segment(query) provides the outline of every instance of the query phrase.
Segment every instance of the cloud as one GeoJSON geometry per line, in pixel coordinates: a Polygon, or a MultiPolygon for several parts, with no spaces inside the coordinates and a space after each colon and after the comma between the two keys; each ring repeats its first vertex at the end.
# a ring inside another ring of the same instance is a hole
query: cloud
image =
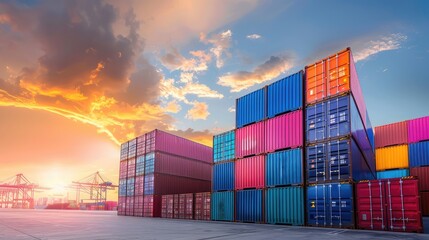
{"type": "Polygon", "coordinates": [[[210,50],[216,58],[216,64],[217,68],[221,68],[224,64],[223,56],[226,55],[224,56],[230,57],[230,53],[229,50],[231,43],[232,35],[232,31],[230,30],[226,30],[226,31],[216,34],[209,36],[203,33],[200,34],[200,41],[205,43],[208,44],[212,44],[213,47],[210,50]]]}
{"type": "Polygon", "coordinates": [[[164,108],[165,111],[168,112],[173,113],[177,113],[181,110],[181,106],[178,104],[176,100],[175,100],[168,102],[166,106],[164,108]]]}
{"type": "Polygon", "coordinates": [[[257,34],[252,34],[247,36],[246,37],[246,38],[254,40],[261,38],[261,35],[257,34]]]}
{"type": "Polygon", "coordinates": [[[229,87],[231,92],[238,92],[248,88],[256,84],[259,84],[273,79],[277,77],[281,74],[287,71],[293,67],[292,61],[290,57],[282,56],[271,56],[269,60],[258,66],[251,71],[241,71],[234,73],[230,73],[226,75],[219,77],[219,81],[217,83],[222,86],[229,87]]]}
{"type": "Polygon", "coordinates": [[[186,58],[178,52],[178,51],[175,47],[168,52],[160,58],[162,64],[167,68],[172,71],[178,70],[185,71],[190,71],[195,72],[206,71],[208,68],[207,64],[211,61],[211,56],[203,51],[190,51],[190,54],[195,58],[186,58]]]}
{"type": "Polygon", "coordinates": [[[208,111],[208,105],[206,104],[207,103],[194,101],[195,102],[192,102],[193,107],[189,110],[188,111],[186,115],[186,118],[192,120],[197,120],[201,119],[202,120],[206,120],[210,113],[208,111]]]}
{"type": "Polygon", "coordinates": [[[228,108],[228,112],[235,112],[236,110],[234,106],[228,108]]]}
{"type": "Polygon", "coordinates": [[[407,40],[407,36],[404,35],[399,33],[395,33],[397,34],[393,34],[386,36],[384,36],[379,39],[375,40],[371,40],[362,44],[360,45],[362,46],[357,46],[354,51],[354,59],[356,62],[361,61],[366,59],[372,55],[374,55],[380,52],[386,51],[395,50],[400,48],[402,43],[407,40]]]}
{"type": "Polygon", "coordinates": [[[224,95],[214,90],[212,90],[207,86],[198,82],[188,82],[183,86],[175,86],[175,79],[163,79],[161,82],[161,95],[166,98],[170,97],[170,96],[176,99],[185,102],[187,105],[192,103],[187,99],[186,95],[194,95],[201,98],[213,98],[222,99],[224,95]]]}

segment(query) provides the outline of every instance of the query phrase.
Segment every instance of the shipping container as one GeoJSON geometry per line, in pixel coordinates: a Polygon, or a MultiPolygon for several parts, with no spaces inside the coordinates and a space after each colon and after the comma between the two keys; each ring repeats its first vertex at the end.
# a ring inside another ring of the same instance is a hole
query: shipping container
{"type": "Polygon", "coordinates": [[[305,218],[304,217],[304,188],[302,187],[292,186],[294,187],[288,187],[272,188],[266,189],[265,194],[265,215],[267,223],[276,224],[304,225],[305,218]]]}
{"type": "Polygon", "coordinates": [[[409,167],[429,166],[429,141],[425,141],[423,142],[415,143],[411,143],[408,145],[409,157],[409,167]]]}
{"type": "Polygon", "coordinates": [[[400,178],[409,176],[409,169],[394,169],[396,170],[392,170],[378,171],[377,174],[377,179],[397,178],[400,178]]]}
{"type": "Polygon", "coordinates": [[[374,153],[375,149],[375,135],[374,130],[372,126],[372,124],[370,120],[368,112],[366,114],[366,129],[367,135],[369,139],[370,144],[372,148],[372,152],[374,153]]]}
{"type": "Polygon", "coordinates": [[[422,141],[429,140],[429,115],[425,117],[419,118],[411,120],[408,121],[408,141],[409,143],[413,143],[422,141]]]}
{"type": "Polygon", "coordinates": [[[264,87],[248,94],[237,99],[236,100],[236,128],[240,128],[249,124],[261,121],[265,119],[266,115],[266,88],[264,87]]]}
{"type": "Polygon", "coordinates": [[[398,145],[400,146],[395,146],[376,149],[376,167],[377,171],[393,169],[398,169],[407,168],[409,167],[408,154],[408,145],[398,145]]]}
{"type": "Polygon", "coordinates": [[[372,172],[370,167],[353,138],[347,138],[349,139],[333,140],[326,143],[321,143],[308,146],[306,155],[307,177],[307,183],[318,183],[342,181],[356,181],[368,179],[375,179],[375,172],[372,172]]]}
{"type": "Polygon", "coordinates": [[[140,156],[144,155],[145,153],[146,141],[146,137],[145,139],[146,135],[144,134],[140,136],[137,138],[137,142],[136,149],[137,147],[136,153],[137,157],[140,156]]]}
{"type": "Polygon", "coordinates": [[[264,188],[265,184],[265,156],[263,155],[256,156],[240,159],[235,162],[235,166],[234,168],[235,174],[234,179],[235,177],[235,183],[234,185],[236,190],[252,188],[264,188]]]}
{"type": "Polygon", "coordinates": [[[302,110],[298,110],[293,112],[287,113],[267,120],[265,124],[265,140],[265,152],[272,152],[276,150],[291,148],[295,148],[303,146],[303,128],[302,123],[303,115],[302,110]]]}
{"type": "Polygon", "coordinates": [[[271,187],[291,185],[298,185],[304,183],[303,176],[303,166],[302,148],[288,150],[277,152],[267,154],[265,178],[266,176],[266,186],[271,187]]]}
{"type": "Polygon", "coordinates": [[[129,177],[131,178],[127,178],[127,194],[125,195],[130,196],[134,196],[134,190],[135,182],[135,178],[133,177],[129,177]]]}
{"type": "Polygon", "coordinates": [[[175,194],[184,193],[203,192],[210,191],[211,187],[211,181],[190,178],[170,175],[157,173],[145,175],[144,184],[144,195],[150,195],[154,194],[156,195],[175,194]]]}
{"type": "Polygon", "coordinates": [[[134,216],[134,196],[127,196],[126,198],[125,215],[128,216],[134,216]]]}
{"type": "Polygon", "coordinates": [[[134,177],[135,175],[135,170],[136,164],[135,166],[136,160],[135,158],[132,158],[128,160],[127,173],[127,177],[134,177]]]}
{"type": "Polygon", "coordinates": [[[134,197],[134,216],[142,217],[143,215],[144,196],[143,195],[139,195],[134,197]]]}
{"type": "Polygon", "coordinates": [[[302,108],[303,102],[303,71],[298,72],[275,82],[267,86],[267,117],[270,118],[274,117],[280,114],[296,110],[302,108]]]}
{"type": "Polygon", "coordinates": [[[353,185],[349,183],[331,183],[325,184],[311,185],[307,187],[307,222],[309,226],[345,228],[355,228],[355,223],[354,219],[355,211],[354,213],[353,185]]]}
{"type": "Polygon", "coordinates": [[[193,219],[193,214],[194,210],[193,205],[194,207],[193,194],[194,193],[188,193],[186,194],[179,194],[179,209],[178,207],[179,213],[179,219],[193,219]]]}
{"type": "Polygon", "coordinates": [[[122,179],[126,179],[127,177],[128,168],[127,167],[128,165],[128,161],[126,160],[122,161],[120,161],[119,172],[119,178],[122,179]]]}
{"type": "Polygon", "coordinates": [[[144,182],[145,176],[136,176],[135,179],[134,187],[134,191],[135,195],[143,195],[144,193],[144,182]]]}
{"type": "Polygon", "coordinates": [[[179,199],[179,194],[174,194],[173,197],[173,218],[178,219],[179,217],[179,204],[180,206],[179,199]]]}
{"type": "Polygon", "coordinates": [[[143,216],[146,217],[161,217],[162,197],[159,195],[145,195],[144,197],[143,212],[143,216]]]}
{"type": "Polygon", "coordinates": [[[264,153],[265,149],[265,122],[259,122],[236,130],[235,154],[236,158],[241,158],[245,157],[259,154],[264,153]]]}
{"type": "Polygon", "coordinates": [[[129,141],[128,150],[128,158],[134,158],[136,157],[137,143],[137,138],[135,138],[129,141]]]}
{"type": "Polygon", "coordinates": [[[358,218],[357,222],[358,228],[373,230],[385,230],[411,232],[423,232],[421,209],[418,188],[418,179],[408,179],[394,178],[392,179],[386,179],[361,182],[357,184],[357,212],[358,218]]]}
{"type": "Polygon", "coordinates": [[[327,139],[327,128],[328,124],[327,119],[327,102],[322,102],[314,105],[308,106],[306,108],[306,121],[305,125],[306,129],[306,141],[310,143],[316,142],[318,141],[327,139]]]}
{"type": "Polygon", "coordinates": [[[262,223],[264,222],[263,213],[263,190],[242,190],[240,191],[236,191],[236,221],[243,222],[249,222],[262,223]]]}
{"type": "Polygon", "coordinates": [[[196,220],[204,220],[209,221],[210,219],[211,196],[210,192],[203,192],[199,193],[195,193],[195,199],[194,218],[196,220]]]}
{"type": "Polygon", "coordinates": [[[215,191],[234,190],[234,162],[230,162],[226,163],[216,164],[213,167],[213,182],[212,180],[213,187],[213,191],[215,191]]]}
{"type": "Polygon", "coordinates": [[[410,176],[416,176],[419,180],[419,190],[422,191],[429,191],[429,166],[425,166],[427,167],[418,167],[410,168],[410,176]]]}
{"type": "Polygon", "coordinates": [[[214,155],[213,157],[214,163],[217,163],[225,161],[233,160],[235,157],[235,130],[234,130],[216,135],[213,138],[213,151],[214,155]]]}
{"type": "Polygon", "coordinates": [[[173,213],[174,207],[173,209],[174,199],[174,195],[162,195],[162,199],[161,216],[163,218],[173,218],[173,213]]]}
{"type": "Polygon", "coordinates": [[[324,100],[328,98],[346,93],[351,92],[356,102],[361,116],[364,121],[366,120],[366,107],[356,70],[352,55],[351,50],[348,48],[337,53],[308,66],[305,67],[306,95],[306,105],[324,100]]]}
{"type": "Polygon", "coordinates": [[[120,157],[120,161],[127,160],[128,158],[128,142],[123,143],[121,144],[120,157]]]}
{"type": "Polygon", "coordinates": [[[234,196],[234,191],[229,191],[225,192],[215,192],[211,194],[211,219],[217,221],[234,221],[234,207],[235,203],[234,196]]]}
{"type": "Polygon", "coordinates": [[[120,179],[119,182],[119,191],[118,193],[120,197],[128,195],[127,194],[127,179],[120,179]]]}
{"type": "Polygon", "coordinates": [[[376,127],[375,130],[376,137],[375,140],[375,146],[376,148],[380,148],[390,146],[407,144],[408,142],[408,122],[406,121],[401,121],[403,122],[399,122],[385,125],[376,127]]]}
{"type": "Polygon", "coordinates": [[[123,216],[125,215],[126,205],[126,197],[124,196],[119,196],[118,199],[118,208],[117,206],[118,215],[122,215],[123,216]]]}
{"type": "Polygon", "coordinates": [[[422,211],[422,215],[427,217],[428,215],[429,217],[429,192],[420,192],[421,201],[422,211]]]}
{"type": "Polygon", "coordinates": [[[136,164],[135,168],[136,176],[144,175],[144,171],[145,155],[141,155],[136,158],[136,164]]]}

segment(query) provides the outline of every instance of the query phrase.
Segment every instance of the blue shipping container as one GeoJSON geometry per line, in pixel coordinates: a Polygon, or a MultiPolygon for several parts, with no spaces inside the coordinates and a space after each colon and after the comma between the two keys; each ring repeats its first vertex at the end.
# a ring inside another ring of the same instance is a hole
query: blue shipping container
{"type": "Polygon", "coordinates": [[[306,141],[311,143],[314,142],[327,139],[327,121],[326,108],[327,104],[324,102],[320,103],[306,107],[306,124],[305,122],[306,130],[306,141]]]}
{"type": "Polygon", "coordinates": [[[137,157],[136,162],[136,176],[143,175],[144,173],[144,169],[145,171],[144,167],[145,157],[144,155],[137,157]]]}
{"type": "Polygon", "coordinates": [[[266,167],[266,186],[269,187],[300,184],[303,184],[303,175],[302,173],[303,169],[302,165],[303,163],[302,152],[302,148],[288,150],[277,152],[267,154],[266,167]]]}
{"type": "Polygon", "coordinates": [[[372,148],[372,151],[375,152],[375,143],[374,130],[372,126],[371,121],[370,121],[368,112],[366,112],[366,127],[367,133],[369,140],[370,143],[372,148]]]}
{"type": "Polygon", "coordinates": [[[119,196],[126,196],[127,194],[127,180],[125,179],[120,179],[119,182],[119,196]]]}
{"type": "Polygon", "coordinates": [[[351,184],[347,183],[333,183],[329,184],[321,184],[307,187],[307,219],[308,225],[322,227],[354,228],[355,226],[354,218],[353,195],[353,188],[351,184]]]}
{"type": "Polygon", "coordinates": [[[327,144],[318,144],[307,147],[306,163],[307,167],[307,183],[320,183],[336,181],[352,180],[354,181],[375,179],[374,175],[353,138],[346,139],[328,141],[327,144]]]}
{"type": "Polygon", "coordinates": [[[235,158],[235,132],[234,130],[216,135],[213,138],[213,152],[214,156],[213,157],[214,163],[219,163],[219,162],[231,160],[235,158]]]}
{"type": "Polygon", "coordinates": [[[303,103],[303,72],[301,71],[291,75],[275,82],[271,84],[267,87],[267,114],[268,118],[274,117],[280,114],[296,110],[302,107],[303,103]]]}
{"type": "Polygon", "coordinates": [[[145,174],[147,174],[154,173],[155,161],[155,153],[153,152],[145,155],[145,174]]]}
{"type": "Polygon", "coordinates": [[[135,179],[133,176],[132,178],[128,178],[127,180],[126,193],[127,196],[134,196],[134,187],[135,179]]]}
{"type": "Polygon", "coordinates": [[[409,167],[414,167],[429,166],[429,141],[423,141],[425,142],[411,143],[410,143],[408,147],[409,155],[409,167]]]}
{"type": "Polygon", "coordinates": [[[213,186],[213,191],[234,190],[234,162],[229,162],[227,163],[215,164],[213,167],[213,182],[212,180],[213,186]]]}
{"type": "Polygon", "coordinates": [[[266,87],[261,89],[257,90],[239,98],[236,101],[236,127],[239,128],[249,124],[263,120],[266,116],[266,87]]]}
{"type": "Polygon", "coordinates": [[[391,170],[381,171],[377,172],[377,179],[397,178],[405,177],[409,176],[409,169],[397,169],[395,170],[391,170]]]}
{"type": "Polygon", "coordinates": [[[270,188],[266,190],[265,206],[265,214],[267,223],[280,224],[304,225],[304,192],[303,187],[283,187],[279,188],[270,188]]]}
{"type": "Polygon", "coordinates": [[[216,192],[211,194],[211,218],[212,220],[223,221],[234,221],[234,193],[233,191],[229,191],[227,192],[216,192]]]}
{"type": "Polygon", "coordinates": [[[144,178],[144,194],[146,195],[150,195],[154,194],[154,174],[149,174],[151,175],[146,175],[144,178]]]}
{"type": "Polygon", "coordinates": [[[236,220],[242,222],[256,222],[260,223],[263,222],[263,216],[262,212],[263,202],[262,195],[263,197],[263,190],[244,190],[236,192],[236,220]]]}

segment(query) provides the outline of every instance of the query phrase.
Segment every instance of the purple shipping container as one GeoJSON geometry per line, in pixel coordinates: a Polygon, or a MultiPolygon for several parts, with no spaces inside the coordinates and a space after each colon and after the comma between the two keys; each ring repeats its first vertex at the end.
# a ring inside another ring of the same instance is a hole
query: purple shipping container
{"type": "Polygon", "coordinates": [[[185,158],[161,152],[156,152],[154,161],[154,172],[159,173],[168,174],[177,176],[181,176],[190,178],[201,179],[211,181],[211,164],[204,162],[192,159],[185,158]]]}
{"type": "Polygon", "coordinates": [[[236,130],[236,141],[235,154],[237,158],[241,158],[247,156],[256,155],[264,152],[265,148],[264,144],[265,130],[265,121],[255,123],[242,128],[236,130]]]}
{"type": "Polygon", "coordinates": [[[276,150],[290,148],[294,148],[303,146],[303,133],[302,110],[296,111],[281,115],[267,120],[265,125],[266,129],[266,137],[265,148],[266,152],[272,152],[276,150]]]}
{"type": "Polygon", "coordinates": [[[408,132],[407,121],[402,121],[404,122],[399,122],[381,126],[375,127],[375,146],[376,148],[380,148],[389,146],[407,144],[408,140],[408,132]]]}
{"type": "Polygon", "coordinates": [[[408,121],[408,142],[410,143],[421,142],[419,141],[429,140],[429,115],[425,117],[419,118],[411,120],[408,121]]]}

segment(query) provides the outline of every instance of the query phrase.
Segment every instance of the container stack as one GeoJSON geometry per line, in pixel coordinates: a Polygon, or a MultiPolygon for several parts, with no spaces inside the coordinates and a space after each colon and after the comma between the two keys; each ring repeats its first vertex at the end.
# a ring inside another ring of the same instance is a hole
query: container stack
{"type": "MultiPolygon", "coordinates": [[[[152,217],[160,217],[162,206],[162,195],[171,194],[190,193],[210,191],[211,181],[211,172],[212,150],[211,148],[171,134],[158,130],[154,130],[139,137],[131,140],[121,145],[121,150],[118,215],[122,215],[152,217]],[[124,153],[127,147],[127,154],[124,153]]],[[[183,215],[189,217],[185,211],[183,215]]]]}
{"type": "Polygon", "coordinates": [[[354,189],[354,183],[360,180],[375,179],[374,138],[372,127],[368,116],[359,81],[350,49],[347,49],[306,67],[306,116],[305,120],[306,132],[306,144],[307,222],[309,226],[347,228],[355,228],[354,189]]]}

